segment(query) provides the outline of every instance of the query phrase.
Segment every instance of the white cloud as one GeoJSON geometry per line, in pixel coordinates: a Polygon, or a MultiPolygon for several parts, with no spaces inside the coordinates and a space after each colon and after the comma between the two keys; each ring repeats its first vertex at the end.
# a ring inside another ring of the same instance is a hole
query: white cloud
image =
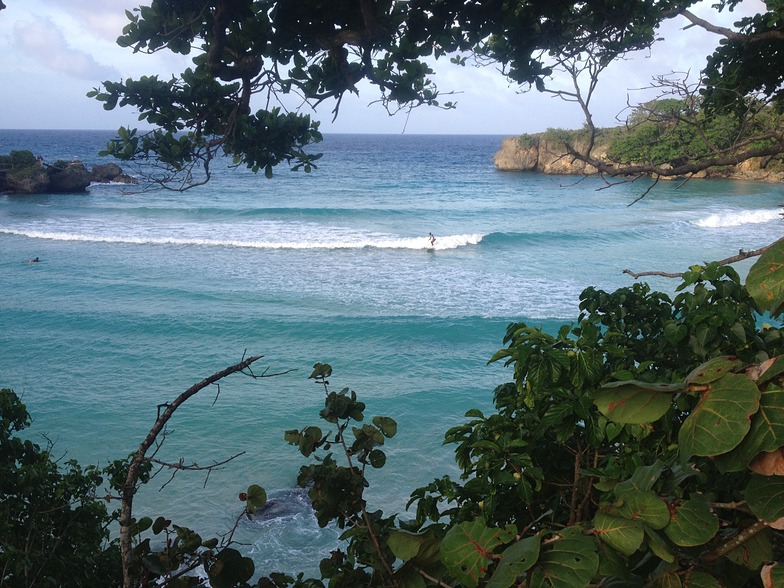
{"type": "Polygon", "coordinates": [[[78,79],[94,81],[118,77],[119,73],[114,67],[99,63],[91,54],[71,47],[63,34],[51,19],[46,16],[33,22],[17,21],[14,26],[14,39],[16,45],[24,55],[36,60],[47,68],[78,79]]]}

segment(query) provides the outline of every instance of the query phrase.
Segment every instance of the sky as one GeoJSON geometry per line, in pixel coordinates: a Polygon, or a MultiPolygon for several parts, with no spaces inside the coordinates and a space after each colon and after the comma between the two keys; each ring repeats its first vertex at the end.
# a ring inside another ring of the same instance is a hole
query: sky
{"type": "MultiPolygon", "coordinates": [[[[105,111],[100,103],[85,94],[105,80],[117,81],[156,73],[166,79],[188,65],[188,59],[165,51],[150,56],[117,46],[116,41],[127,21],[125,11],[140,5],[139,0],[4,0],[7,8],[0,13],[0,129],[116,129],[120,126],[141,127],[135,112],[129,108],[105,111]]],[[[391,117],[375,100],[378,96],[370,86],[360,86],[360,96],[345,96],[337,120],[332,122],[331,104],[323,104],[318,111],[304,110],[321,122],[321,132],[361,133],[458,134],[488,134],[511,135],[540,132],[550,128],[581,128],[584,119],[578,106],[536,91],[525,92],[510,83],[493,67],[455,66],[443,60],[434,65],[439,90],[458,92],[447,99],[458,102],[455,110],[422,107],[391,117]]],[[[661,40],[651,50],[634,54],[605,70],[592,103],[596,126],[616,126],[629,114],[627,104],[638,104],[655,96],[645,89],[656,75],[687,71],[693,81],[720,37],[695,27],[684,31],[687,21],[681,17],[659,29],[661,40]]],[[[716,15],[709,0],[695,7],[692,12],[717,24],[730,25],[740,16],[765,9],[762,0],[744,0],[733,14],[716,15]]],[[[553,84],[568,83],[559,79],[553,84]]]]}

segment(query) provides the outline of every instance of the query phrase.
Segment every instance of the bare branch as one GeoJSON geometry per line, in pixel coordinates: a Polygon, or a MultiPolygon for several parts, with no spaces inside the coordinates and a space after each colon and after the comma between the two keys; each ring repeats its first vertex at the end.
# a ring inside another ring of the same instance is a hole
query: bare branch
{"type": "Polygon", "coordinates": [[[692,23],[684,28],[689,28],[693,26],[698,26],[709,32],[720,35],[730,40],[749,43],[767,40],[775,40],[779,41],[784,39],[784,33],[780,30],[771,30],[760,33],[750,34],[739,33],[728,28],[715,25],[697,16],[688,10],[684,10],[681,14],[692,23]]]}
{"type": "Polygon", "coordinates": [[[130,573],[133,562],[131,528],[133,500],[136,493],[140,465],[145,461],[146,452],[154,445],[158,436],[163,430],[179,406],[203,389],[234,373],[242,373],[254,378],[263,377],[254,375],[249,370],[250,366],[263,356],[250,356],[239,363],[215,373],[181,393],[175,400],[159,407],[159,413],[153,426],[131,460],[122,495],[122,504],[120,518],[120,540],[122,557],[123,577],[123,588],[132,588],[132,579],[130,573]],[[160,408],[166,406],[165,410],[161,413],[160,408]]]}
{"type": "MultiPolygon", "coordinates": [[[[729,257],[717,262],[720,265],[728,265],[734,263],[760,255],[770,248],[770,245],[751,251],[745,251],[741,249],[737,255],[729,257]]],[[[685,275],[683,272],[677,273],[671,273],[659,271],[650,271],[635,273],[628,269],[624,269],[621,273],[630,275],[635,279],[647,276],[656,276],[670,278],[681,278],[685,275]]]]}

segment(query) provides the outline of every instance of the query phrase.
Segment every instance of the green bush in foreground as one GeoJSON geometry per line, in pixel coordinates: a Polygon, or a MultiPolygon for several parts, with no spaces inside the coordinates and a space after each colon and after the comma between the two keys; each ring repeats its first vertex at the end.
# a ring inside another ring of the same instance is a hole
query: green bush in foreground
{"type": "MultiPolygon", "coordinates": [[[[762,312],[779,317],[784,299],[784,243],[778,241],[752,267],[744,286],[734,269],[716,264],[690,268],[674,299],[641,283],[610,293],[588,288],[582,294],[578,321],[551,334],[519,322],[508,326],[504,347],[489,361],[503,361],[513,369],[513,380],[496,388],[494,414],[471,410],[465,423],[446,432],[446,442],[454,445],[460,478],[442,477],[412,493],[413,518],[403,520],[371,508],[364,496],[372,469],[385,466],[384,444],[398,432],[395,420],[380,415],[364,423],[365,406],[351,389],[330,390],[331,366],[317,363],[311,376],[325,388],[324,425],[286,431],[285,439],[314,461],[301,467],[298,483],[307,488],[320,526],[337,525],[345,542],[320,563],[320,579],[276,573],[255,580],[254,563],[228,542],[208,541],[161,518],[134,521],[135,549],[125,586],[151,585],[194,586],[204,582],[181,572],[203,564],[212,587],[447,587],[534,588],[623,587],[710,588],[783,585],[784,537],[784,339],[779,327],[759,326],[762,312]]],[[[101,534],[88,534],[77,543],[82,553],[116,566],[115,549],[101,534]]],[[[249,517],[267,501],[263,488],[253,484],[240,496],[249,517]]],[[[4,581],[8,586],[27,585],[14,558],[5,557],[4,581]]],[[[14,432],[14,419],[3,413],[4,430],[14,432]]],[[[2,477],[16,484],[26,484],[25,478],[2,477]]],[[[4,530],[13,514],[3,509],[4,530]]],[[[116,567],[106,578],[117,578],[116,567]]]]}
{"type": "Polygon", "coordinates": [[[119,550],[115,542],[109,542],[108,524],[112,519],[105,506],[95,495],[103,480],[98,470],[92,466],[84,468],[71,459],[60,467],[52,455],[51,447],[43,448],[16,435],[30,425],[29,414],[17,395],[6,388],[0,391],[0,586],[84,587],[117,585],[120,577],[119,550]]]}

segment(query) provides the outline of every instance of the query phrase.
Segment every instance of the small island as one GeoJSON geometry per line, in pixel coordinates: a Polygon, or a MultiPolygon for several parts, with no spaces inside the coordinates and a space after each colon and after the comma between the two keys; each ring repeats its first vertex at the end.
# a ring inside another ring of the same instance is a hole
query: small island
{"type": "Polygon", "coordinates": [[[17,150],[5,155],[0,155],[0,193],[5,194],[75,193],[84,192],[91,183],[103,183],[116,182],[136,185],[136,179],[124,173],[120,167],[113,163],[93,165],[91,171],[80,161],[67,161],[58,160],[51,164],[46,163],[41,156],[36,157],[30,150],[17,150]]]}

